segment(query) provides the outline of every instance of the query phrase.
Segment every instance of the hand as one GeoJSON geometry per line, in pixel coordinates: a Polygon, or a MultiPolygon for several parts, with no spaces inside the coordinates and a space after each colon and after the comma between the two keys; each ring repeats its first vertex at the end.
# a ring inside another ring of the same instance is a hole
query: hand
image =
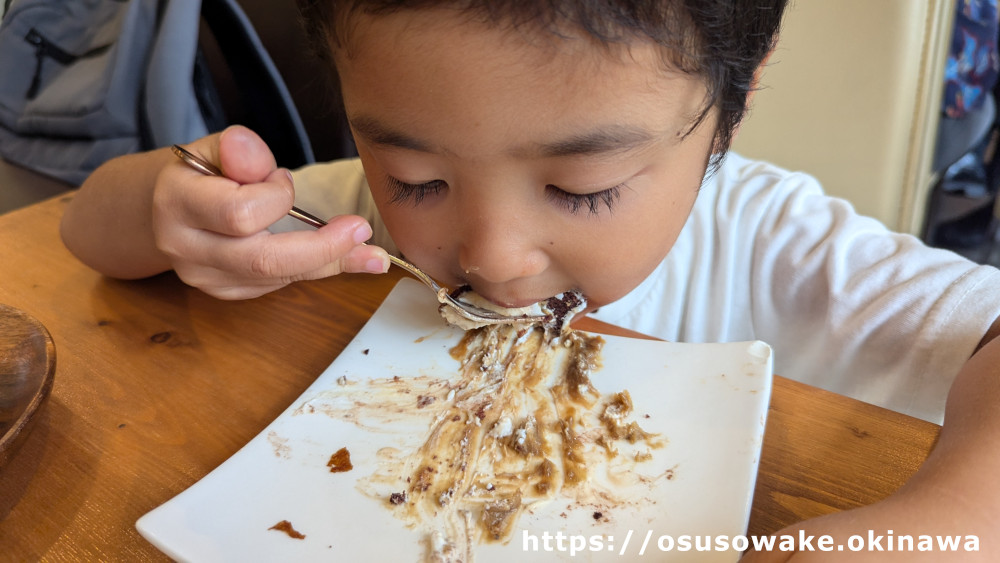
{"type": "Polygon", "coordinates": [[[371,236],[371,227],[363,218],[349,215],[335,217],[322,229],[272,234],[266,228],[286,215],[293,205],[294,189],[290,172],[277,168],[272,153],[258,136],[244,127],[235,126],[187,145],[189,150],[220,166],[225,177],[206,176],[178,160],[167,165],[157,178],[152,202],[152,227],[157,248],[167,256],[178,276],[187,283],[221,299],[239,299],[256,297],[299,280],[316,279],[346,272],[384,273],[388,268],[388,256],[382,248],[362,244],[371,236]]]}

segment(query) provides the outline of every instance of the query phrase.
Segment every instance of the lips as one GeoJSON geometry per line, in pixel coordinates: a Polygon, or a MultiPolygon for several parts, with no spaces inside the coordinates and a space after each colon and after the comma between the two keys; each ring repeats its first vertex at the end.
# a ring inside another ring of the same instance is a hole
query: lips
{"type": "Polygon", "coordinates": [[[470,286],[464,286],[472,290],[481,298],[493,304],[493,305],[507,309],[517,309],[530,307],[551,297],[551,295],[547,295],[539,298],[512,298],[504,297],[470,286]]]}
{"type": "Polygon", "coordinates": [[[529,307],[546,299],[549,297],[539,298],[510,300],[506,299],[493,297],[487,294],[479,293],[483,298],[500,307],[511,309],[516,309],[529,307]]]}
{"type": "Polygon", "coordinates": [[[540,293],[534,290],[527,294],[534,297],[522,297],[517,294],[522,293],[510,290],[515,289],[513,285],[505,287],[502,283],[496,285],[471,282],[466,278],[460,278],[462,283],[452,292],[452,296],[457,298],[460,294],[469,291],[474,292],[478,299],[487,301],[497,307],[508,309],[520,309],[530,307],[543,302],[556,295],[571,291],[579,291],[571,289],[563,289],[555,290],[549,293],[540,293]]]}

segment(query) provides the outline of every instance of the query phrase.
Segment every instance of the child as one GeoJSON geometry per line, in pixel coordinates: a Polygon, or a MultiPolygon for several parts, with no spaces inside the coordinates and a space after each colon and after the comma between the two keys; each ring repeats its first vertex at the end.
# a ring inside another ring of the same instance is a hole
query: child
{"type": "Polygon", "coordinates": [[[1000,327],[1000,273],[887,231],[875,221],[857,216],[847,203],[824,196],[812,178],[726,154],[762,65],[774,44],[784,0],[518,2],[514,1],[422,2],[300,0],[305,20],[336,71],[360,158],[289,172],[276,168],[268,148],[252,133],[237,126],[187,146],[221,167],[229,179],[203,176],[163,150],[116,159],[95,172],[76,195],[63,220],[63,239],[77,256],[106,275],[133,279],[172,269],[186,282],[221,298],[251,298],[299,280],[350,272],[385,272],[386,251],[399,252],[447,286],[468,285],[503,307],[522,306],[572,288],[584,292],[596,317],[665,339],[687,341],[763,339],[774,347],[778,373],[937,421],[948,397],[947,421],[938,446],[923,469],[898,494],[876,505],[800,524],[811,534],[832,533],[843,543],[854,533],[980,534],[984,553],[995,553],[1000,520],[1000,488],[991,483],[1000,468],[1000,344],[988,343],[1000,327]],[[315,213],[337,216],[322,230],[280,232],[275,226],[294,202],[315,213]]]}

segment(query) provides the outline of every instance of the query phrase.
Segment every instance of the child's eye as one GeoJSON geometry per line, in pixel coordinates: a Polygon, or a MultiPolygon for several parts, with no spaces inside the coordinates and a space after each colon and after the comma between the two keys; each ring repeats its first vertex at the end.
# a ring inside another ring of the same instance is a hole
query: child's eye
{"type": "Polygon", "coordinates": [[[430,195],[435,195],[447,187],[447,184],[442,180],[434,180],[418,184],[407,183],[390,176],[386,176],[386,186],[390,195],[390,202],[395,204],[400,203],[410,202],[414,205],[421,203],[424,198],[430,195]]]}
{"type": "Polygon", "coordinates": [[[626,184],[620,184],[604,190],[587,194],[579,194],[568,192],[556,186],[549,184],[546,188],[547,197],[565,208],[572,214],[577,214],[584,206],[590,215],[599,215],[602,206],[613,213],[621,194],[621,190],[626,184]]]}

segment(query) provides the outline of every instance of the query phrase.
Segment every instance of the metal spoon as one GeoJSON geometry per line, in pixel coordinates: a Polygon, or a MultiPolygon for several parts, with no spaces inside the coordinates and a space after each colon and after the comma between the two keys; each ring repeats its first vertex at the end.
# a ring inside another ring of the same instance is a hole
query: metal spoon
{"type": "MultiPolygon", "coordinates": [[[[549,318],[545,315],[530,315],[508,316],[497,312],[482,308],[457,300],[451,296],[449,290],[436,283],[433,279],[414,265],[393,255],[389,255],[390,263],[402,268],[411,274],[434,291],[439,302],[454,309],[457,314],[463,318],[478,324],[501,324],[546,322],[549,318]]],[[[223,176],[221,170],[213,164],[194,154],[182,147],[176,144],[171,147],[175,155],[192,168],[206,175],[215,176],[223,176]]],[[[312,214],[293,206],[287,214],[316,228],[324,226],[327,222],[312,214]]]]}

